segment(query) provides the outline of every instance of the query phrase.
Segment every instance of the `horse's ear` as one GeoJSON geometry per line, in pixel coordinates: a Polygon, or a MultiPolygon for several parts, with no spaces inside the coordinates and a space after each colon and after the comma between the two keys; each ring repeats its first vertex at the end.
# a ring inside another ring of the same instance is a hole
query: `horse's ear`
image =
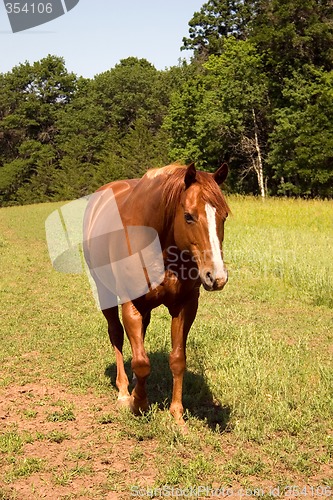
{"type": "Polygon", "coordinates": [[[213,175],[214,180],[216,181],[218,185],[220,185],[224,182],[227,177],[228,173],[228,165],[225,163],[223,163],[216,171],[213,175]]]}
{"type": "Polygon", "coordinates": [[[184,178],[185,184],[185,189],[187,189],[190,185],[194,183],[196,179],[196,171],[195,164],[192,162],[187,168],[185,175],[185,180],[184,178]]]}

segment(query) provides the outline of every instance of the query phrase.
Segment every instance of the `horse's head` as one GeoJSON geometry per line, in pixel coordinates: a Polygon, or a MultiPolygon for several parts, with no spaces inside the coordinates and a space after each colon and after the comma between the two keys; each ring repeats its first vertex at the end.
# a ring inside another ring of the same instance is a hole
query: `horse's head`
{"type": "Polygon", "coordinates": [[[174,236],[177,247],[182,251],[189,252],[198,269],[199,275],[204,288],[209,291],[220,290],[224,287],[228,279],[228,274],[223,261],[222,246],[224,231],[224,223],[228,214],[228,207],[219,187],[227,177],[228,168],[225,163],[213,174],[196,171],[193,163],[185,170],[184,186],[175,215],[174,236]]]}

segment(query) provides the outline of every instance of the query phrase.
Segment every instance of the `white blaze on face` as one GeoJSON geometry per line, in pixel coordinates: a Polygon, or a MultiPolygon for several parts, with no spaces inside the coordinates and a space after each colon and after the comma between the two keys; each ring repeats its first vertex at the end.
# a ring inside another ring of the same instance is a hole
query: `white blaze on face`
{"type": "Polygon", "coordinates": [[[221,250],[220,243],[217,232],[216,217],[216,208],[212,207],[210,204],[206,203],[205,205],[205,209],[207,217],[209,239],[211,248],[211,252],[214,269],[215,278],[224,278],[226,274],[221,254],[221,250]]]}

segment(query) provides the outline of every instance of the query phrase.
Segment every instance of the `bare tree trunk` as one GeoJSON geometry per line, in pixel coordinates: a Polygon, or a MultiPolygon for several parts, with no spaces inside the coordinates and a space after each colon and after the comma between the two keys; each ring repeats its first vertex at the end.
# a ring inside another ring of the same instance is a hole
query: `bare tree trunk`
{"type": "Polygon", "coordinates": [[[265,198],[266,194],[264,179],[263,171],[263,167],[260,147],[258,137],[258,129],[255,112],[254,108],[252,108],[252,112],[254,125],[254,130],[255,148],[257,153],[257,157],[253,159],[253,167],[257,175],[258,183],[260,191],[262,198],[265,198]]]}

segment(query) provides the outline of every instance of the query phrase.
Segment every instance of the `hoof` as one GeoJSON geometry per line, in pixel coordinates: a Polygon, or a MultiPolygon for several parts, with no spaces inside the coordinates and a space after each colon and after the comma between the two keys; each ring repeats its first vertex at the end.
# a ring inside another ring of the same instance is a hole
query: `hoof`
{"type": "Polygon", "coordinates": [[[183,417],[183,408],[172,408],[171,406],[170,411],[170,412],[173,417],[175,422],[178,426],[180,431],[184,433],[185,435],[188,431],[188,427],[183,417]]]}
{"type": "Polygon", "coordinates": [[[129,395],[125,396],[118,397],[117,404],[118,407],[121,408],[127,408],[131,409],[131,396],[129,395]]]}
{"type": "Polygon", "coordinates": [[[140,415],[144,413],[148,410],[149,406],[148,400],[147,398],[139,400],[138,398],[137,398],[132,394],[129,399],[130,401],[130,408],[134,415],[140,415]]]}
{"type": "Polygon", "coordinates": [[[178,428],[181,434],[184,435],[188,435],[189,431],[189,428],[187,422],[183,421],[185,420],[183,419],[182,418],[180,422],[177,422],[178,428]]]}
{"type": "Polygon", "coordinates": [[[184,419],[182,415],[173,415],[175,423],[176,423],[179,429],[183,434],[187,434],[188,432],[188,426],[184,419]]]}

